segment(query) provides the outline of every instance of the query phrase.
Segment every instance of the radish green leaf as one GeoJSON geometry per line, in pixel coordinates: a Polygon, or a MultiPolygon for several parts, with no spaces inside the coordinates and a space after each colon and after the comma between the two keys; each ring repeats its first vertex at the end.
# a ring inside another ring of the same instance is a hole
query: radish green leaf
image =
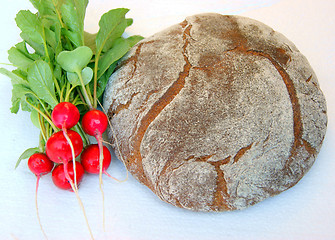
{"type": "Polygon", "coordinates": [[[28,78],[27,78],[30,86],[34,93],[51,106],[54,107],[58,102],[56,98],[53,79],[53,75],[51,70],[49,66],[45,61],[41,60],[37,60],[28,70],[28,78]]]}
{"type": "Polygon", "coordinates": [[[82,46],[70,51],[62,51],[57,57],[57,61],[63,69],[67,71],[68,72],[80,72],[83,68],[87,66],[91,59],[93,54],[92,50],[88,47],[86,46],[82,46]]]}
{"type": "Polygon", "coordinates": [[[18,26],[21,30],[21,37],[25,40],[26,37],[29,37],[30,40],[37,44],[42,44],[44,43],[43,32],[43,25],[37,14],[34,14],[28,10],[21,10],[16,16],[16,22],[18,26]]]}
{"type": "MultiPolygon", "coordinates": [[[[81,73],[83,80],[83,84],[86,85],[92,80],[93,74],[93,70],[89,67],[85,67],[81,72],[81,73]]],[[[67,76],[68,80],[73,86],[77,86],[81,85],[81,83],[77,73],[69,72],[67,72],[67,76]]]]}
{"type": "Polygon", "coordinates": [[[134,45],[143,38],[143,37],[135,35],[125,39],[121,37],[115,40],[115,43],[114,43],[112,48],[110,49],[100,58],[98,66],[98,79],[102,76],[109,67],[112,64],[117,61],[127,53],[133,45],[134,45]]]}
{"type": "Polygon", "coordinates": [[[99,22],[99,30],[96,37],[96,43],[97,53],[101,52],[106,51],[111,47],[115,39],[121,37],[124,32],[126,27],[128,26],[127,24],[127,20],[125,19],[125,15],[129,10],[130,9],[123,8],[119,8],[117,9],[113,9],[102,15],[102,16],[99,22]]]}
{"type": "Polygon", "coordinates": [[[83,46],[84,44],[84,21],[86,9],[88,2],[88,0],[66,0],[68,1],[64,1],[63,5],[61,7],[61,12],[63,19],[64,23],[68,27],[64,29],[64,33],[71,41],[75,46],[76,47],[83,46]]]}
{"type": "Polygon", "coordinates": [[[15,166],[15,170],[17,168],[22,160],[25,159],[29,158],[30,156],[39,151],[40,150],[36,147],[34,148],[30,148],[24,151],[19,158],[15,166]]]}
{"type": "Polygon", "coordinates": [[[19,84],[27,84],[27,81],[25,80],[14,72],[14,71],[12,72],[4,68],[0,68],[0,73],[4,75],[5,75],[11,79],[11,81],[12,85],[19,84]]]}

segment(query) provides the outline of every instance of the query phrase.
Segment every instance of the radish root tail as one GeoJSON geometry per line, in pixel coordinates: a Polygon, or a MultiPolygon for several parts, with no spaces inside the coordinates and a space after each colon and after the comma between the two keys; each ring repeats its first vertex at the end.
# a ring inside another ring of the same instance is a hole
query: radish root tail
{"type": "MultiPolygon", "coordinates": [[[[122,182],[127,181],[128,177],[128,170],[125,164],[125,161],[122,155],[117,138],[116,139],[116,135],[113,127],[109,118],[107,117],[108,123],[110,128],[112,132],[113,138],[115,142],[116,149],[118,152],[121,159],[121,161],[123,164],[126,170],[126,176],[125,180],[120,181],[122,182]]],[[[102,105],[98,99],[98,102],[100,106],[105,114],[107,116],[108,116],[107,113],[102,105]]],[[[106,143],[112,146],[113,145],[105,141],[103,142],[106,143]]]]}
{"type": "Polygon", "coordinates": [[[99,186],[102,196],[102,201],[103,219],[103,229],[105,232],[105,209],[103,185],[102,175],[103,171],[103,159],[104,161],[103,150],[102,137],[101,133],[97,133],[95,137],[97,141],[99,150],[99,186]]]}
{"type": "Polygon", "coordinates": [[[91,239],[94,240],[94,238],[89,224],[87,216],[85,211],[84,206],[79,196],[78,191],[69,175],[68,170],[68,162],[66,161],[63,162],[64,169],[64,173],[66,178],[69,182],[71,186],[71,187],[75,194],[78,201],[80,207],[83,213],[87,227],[88,228],[91,239]]]}
{"type": "Polygon", "coordinates": [[[78,187],[76,175],[76,170],[75,157],[74,148],[72,142],[67,133],[67,129],[63,125],[62,129],[64,137],[65,137],[69,144],[71,149],[72,159],[73,163],[74,175],[74,187],[75,187],[77,191],[78,189],[78,187]]]}
{"type": "MultiPolygon", "coordinates": [[[[118,179],[112,176],[105,170],[104,169],[103,173],[112,179],[120,183],[125,182],[128,180],[129,176],[129,173],[126,168],[126,175],[125,179],[121,180],[118,179]]],[[[102,141],[102,142],[111,146],[112,146],[112,144],[106,141],[102,141]]]]}
{"type": "Polygon", "coordinates": [[[125,179],[121,180],[118,179],[112,176],[105,170],[104,169],[103,173],[110,178],[118,182],[119,183],[126,182],[128,179],[128,173],[127,171],[127,175],[125,179]]]}
{"type": "Polygon", "coordinates": [[[41,176],[39,174],[37,177],[36,186],[35,195],[35,199],[36,213],[39,225],[42,232],[46,240],[48,240],[48,238],[42,226],[39,214],[38,201],[38,191],[39,181],[41,176]]]}

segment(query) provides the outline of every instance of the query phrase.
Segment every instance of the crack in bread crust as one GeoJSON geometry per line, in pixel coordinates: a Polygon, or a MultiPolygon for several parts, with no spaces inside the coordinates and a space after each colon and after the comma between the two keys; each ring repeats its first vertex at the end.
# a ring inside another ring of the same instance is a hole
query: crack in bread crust
{"type": "Polygon", "coordinates": [[[227,164],[230,162],[231,156],[228,157],[222,160],[215,162],[207,162],[209,163],[215,167],[215,170],[217,174],[216,184],[216,188],[214,194],[212,203],[210,207],[212,211],[214,211],[233,210],[233,208],[228,204],[227,200],[229,197],[227,185],[224,174],[223,170],[220,167],[225,164],[227,164]]]}
{"type": "Polygon", "coordinates": [[[188,77],[191,66],[186,53],[186,49],[189,43],[186,36],[189,36],[192,25],[187,25],[183,33],[184,46],[183,47],[183,55],[185,63],[182,73],[181,71],[178,78],[167,90],[153,105],[146,115],[141,119],[141,124],[137,130],[136,135],[134,139],[135,144],[134,149],[132,156],[131,161],[136,162],[135,163],[143,174],[142,181],[149,187],[153,190],[153,185],[146,177],[143,169],[141,152],[140,151],[142,140],[148,127],[156,118],[169,103],[171,102],[184,86],[186,77],[188,77]]]}
{"type": "MultiPolygon", "coordinates": [[[[132,94],[129,100],[124,104],[120,104],[115,108],[117,109],[113,110],[110,107],[109,114],[113,116],[114,116],[118,114],[119,114],[119,112],[123,110],[128,109],[128,108],[131,104],[133,100],[134,97],[138,94],[139,94],[139,92],[135,92],[137,93],[132,94]]],[[[115,99],[111,105],[112,106],[114,105],[115,99]]]]}
{"type": "Polygon", "coordinates": [[[237,153],[234,158],[234,163],[238,162],[238,161],[245,153],[247,151],[252,147],[253,143],[252,143],[247,146],[240,149],[237,153]]]}
{"type": "Polygon", "coordinates": [[[302,137],[303,133],[303,129],[300,105],[299,101],[293,81],[289,75],[281,65],[276,61],[268,54],[260,51],[252,50],[247,50],[246,53],[262,57],[268,59],[271,63],[276,69],[282,78],[286,87],[291,101],[293,113],[293,130],[294,140],[293,144],[291,148],[290,155],[285,165],[285,168],[289,169],[289,167],[292,163],[300,147],[304,147],[307,152],[314,154],[317,151],[308,144],[307,145],[307,141],[303,140],[302,137]]]}
{"type": "MultiPolygon", "coordinates": [[[[258,56],[267,59],[275,68],[281,77],[286,87],[291,103],[293,115],[293,133],[294,139],[293,143],[291,147],[290,154],[285,164],[284,170],[288,176],[294,174],[290,167],[293,162],[297,156],[301,147],[313,157],[316,153],[316,149],[311,146],[311,144],[302,138],[303,133],[303,129],[301,113],[299,101],[293,81],[285,70],[271,55],[257,50],[247,49],[242,45],[233,49],[229,50],[237,53],[258,56]]],[[[235,155],[234,160],[235,164],[241,156],[248,150],[252,147],[252,143],[246,147],[241,148],[239,152],[235,155]]],[[[195,66],[196,69],[205,71],[209,68],[213,70],[216,69],[221,68],[221,62],[216,65],[208,67],[203,67],[195,66]]],[[[280,193],[269,188],[265,189],[271,194],[280,193]]],[[[301,177],[296,177],[298,182],[304,174],[304,170],[300,167],[301,171],[300,173],[301,177]]],[[[219,202],[217,199],[217,194],[215,191],[215,203],[219,202]]],[[[308,158],[305,158],[304,161],[308,161],[308,158]]],[[[284,54],[281,50],[280,54],[284,54]]],[[[306,81],[310,81],[311,77],[306,81]]]]}

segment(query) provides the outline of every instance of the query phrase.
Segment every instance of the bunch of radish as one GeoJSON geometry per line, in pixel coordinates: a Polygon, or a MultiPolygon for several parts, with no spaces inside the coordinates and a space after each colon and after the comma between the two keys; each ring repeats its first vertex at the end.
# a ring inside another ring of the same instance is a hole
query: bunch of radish
{"type": "Polygon", "coordinates": [[[53,109],[51,117],[53,122],[60,130],[51,136],[46,143],[46,154],[52,162],[60,165],[56,167],[57,172],[52,174],[52,178],[55,185],[63,189],[72,189],[73,191],[78,188],[78,184],[82,178],[84,170],[89,173],[98,173],[104,171],[108,168],[111,161],[111,155],[107,147],[102,146],[102,135],[106,130],[108,126],[108,120],[106,115],[102,111],[95,109],[90,110],[83,116],[82,123],[82,127],[85,133],[92,136],[95,136],[98,143],[99,151],[94,151],[94,145],[88,145],[85,149],[85,154],[81,154],[81,161],[77,163],[75,159],[83,152],[83,142],[81,137],[77,132],[70,129],[76,125],[79,121],[80,117],[79,111],[76,106],[69,102],[61,102],[53,109]],[[69,169],[73,168],[73,176],[71,177],[68,171],[69,167],[68,164],[70,160],[72,160],[72,164],[69,169]],[[104,164],[104,152],[107,152],[108,158],[104,164]],[[96,169],[97,167],[102,169],[99,172],[96,169]],[[76,170],[77,166],[79,168],[78,175],[76,170]]]}
{"type": "MultiPolygon", "coordinates": [[[[109,166],[111,162],[111,155],[108,148],[102,145],[102,135],[106,130],[108,126],[108,119],[104,112],[96,109],[89,110],[83,117],[81,125],[85,133],[96,138],[98,144],[90,144],[83,150],[83,142],[81,137],[76,131],[70,130],[80,121],[80,114],[78,108],[70,102],[61,102],[55,106],[52,112],[51,117],[53,124],[60,129],[51,135],[46,144],[45,153],[34,153],[28,160],[28,165],[30,170],[37,176],[36,191],[36,207],[38,212],[37,201],[37,194],[38,184],[40,177],[52,171],[52,179],[55,185],[60,188],[66,190],[71,190],[75,193],[84,214],[85,218],[91,237],[93,238],[92,232],[89,226],[82,202],[78,194],[78,186],[82,179],[85,171],[92,174],[100,174],[100,187],[103,195],[102,186],[102,180],[101,175],[103,172],[107,174],[106,170],[109,166]],[[75,160],[81,153],[80,161],[75,160]]],[[[43,232],[45,234],[41,224],[39,219],[40,225],[43,232]]]]}
{"type": "MultiPolygon", "coordinates": [[[[128,37],[124,36],[125,29],[131,25],[133,20],[124,16],[130,9],[122,8],[112,9],[101,16],[98,33],[92,34],[84,31],[84,21],[88,0],[75,1],[71,0],[64,0],[60,1],[48,0],[39,1],[29,0],[38,12],[36,13],[26,10],[21,10],[16,16],[15,21],[21,32],[22,41],[13,46],[8,52],[8,58],[14,70],[9,70],[0,67],[0,73],[10,77],[12,84],[12,103],[11,112],[16,113],[20,110],[29,112],[33,123],[40,131],[40,135],[38,147],[30,148],[23,152],[16,164],[15,169],[23,159],[28,159],[28,168],[37,176],[35,198],[38,221],[45,237],[47,236],[43,229],[38,215],[37,198],[37,193],[40,177],[51,172],[53,182],[57,187],[74,192],[81,207],[92,239],[93,235],[88,223],[83,204],[78,193],[78,188],[85,173],[99,174],[99,184],[102,195],[104,214],[104,195],[102,187],[102,173],[118,181],[107,173],[107,169],[111,162],[111,154],[105,145],[102,136],[109,125],[114,133],[103,108],[98,109],[105,87],[119,60],[143,37],[136,35],[128,37]],[[90,135],[94,137],[96,142],[90,141],[90,135]]],[[[120,151],[119,147],[115,138],[116,150],[120,151]]],[[[103,227],[105,225],[103,213],[103,227]]]]}

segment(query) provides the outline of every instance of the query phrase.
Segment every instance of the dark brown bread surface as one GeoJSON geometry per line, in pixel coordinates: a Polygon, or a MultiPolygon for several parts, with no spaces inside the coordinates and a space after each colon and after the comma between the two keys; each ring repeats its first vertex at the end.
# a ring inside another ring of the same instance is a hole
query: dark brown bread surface
{"type": "Polygon", "coordinates": [[[201,14],[186,18],[184,22],[180,23],[139,42],[121,62],[116,72],[111,76],[105,92],[104,103],[115,132],[116,142],[111,131],[109,133],[112,143],[119,143],[120,153],[116,151],[119,158],[124,160],[128,169],[133,176],[148,187],[161,199],[176,206],[197,211],[221,211],[242,209],[275,195],[295,185],[311,167],[320,149],[326,130],[327,120],[325,99],[321,91],[316,77],[307,60],[288,39],[262,23],[245,17],[214,14],[201,14]]]}

